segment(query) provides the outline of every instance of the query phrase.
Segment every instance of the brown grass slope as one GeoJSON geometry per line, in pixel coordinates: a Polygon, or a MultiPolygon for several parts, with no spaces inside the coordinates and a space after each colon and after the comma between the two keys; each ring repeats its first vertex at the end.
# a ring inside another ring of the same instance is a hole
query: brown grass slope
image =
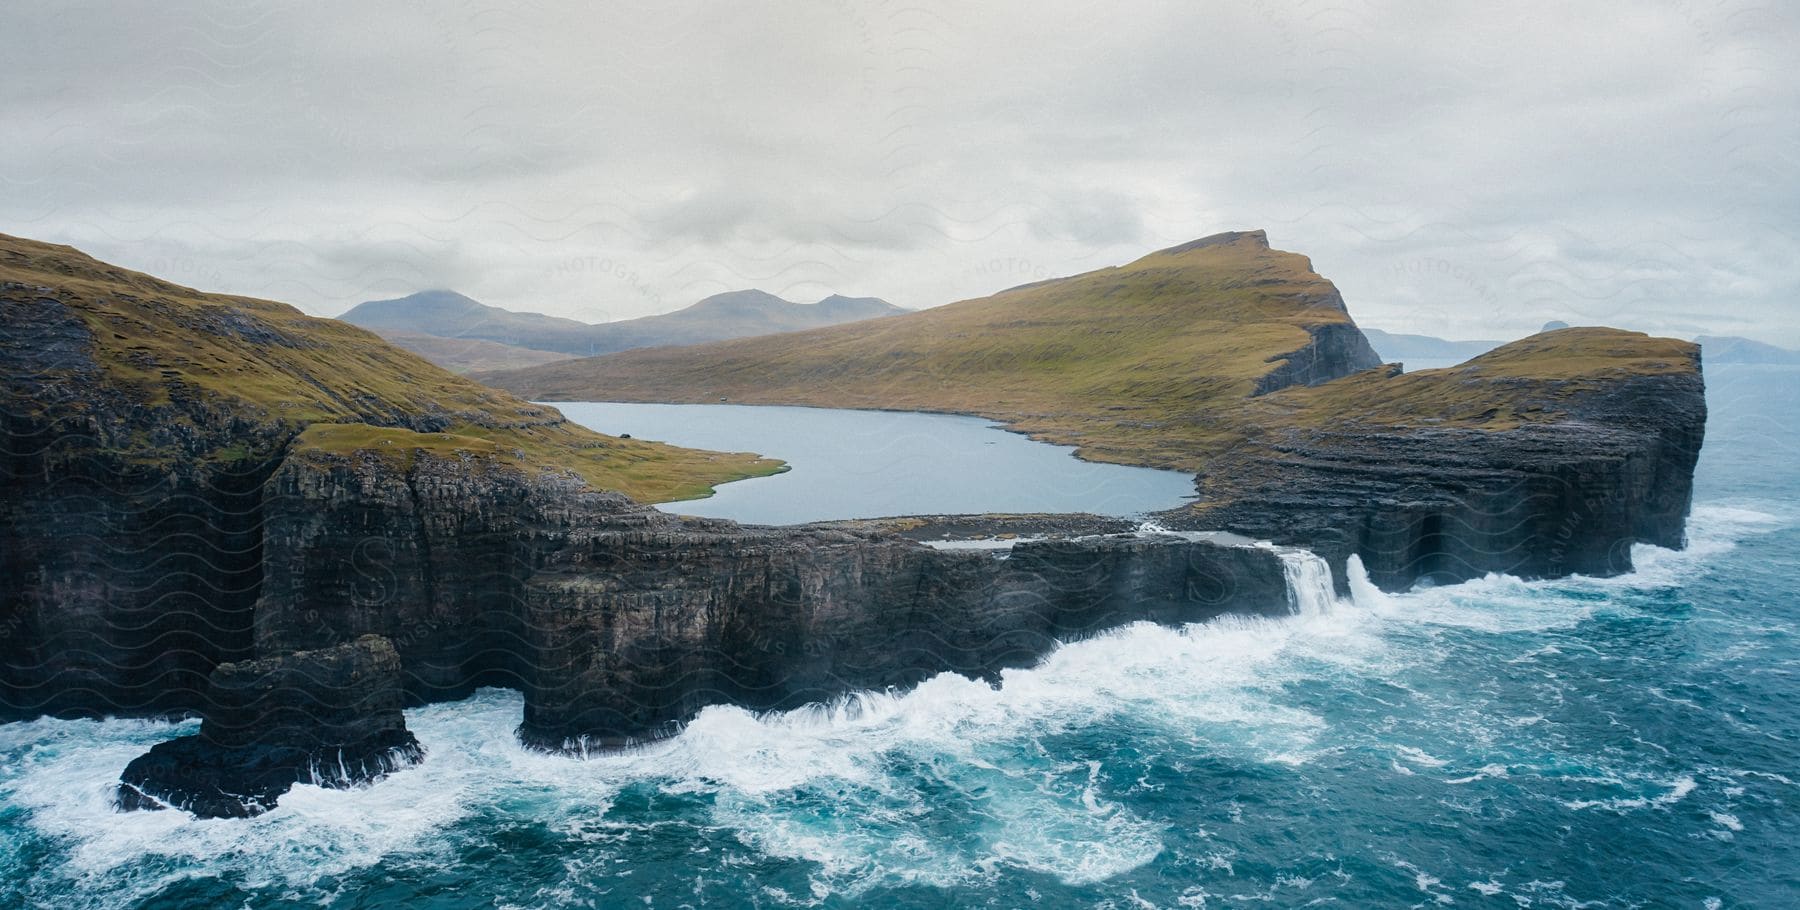
{"type": "Polygon", "coordinates": [[[809,331],[685,347],[639,350],[512,371],[476,374],[476,378],[535,399],[753,403],[920,410],[974,414],[999,420],[1040,438],[1078,446],[1091,459],[1197,470],[1209,453],[1239,438],[1243,401],[1288,383],[1327,379],[1377,364],[1331,283],[1313,271],[1306,256],[1270,249],[1263,231],[1222,234],[1145,256],[1135,262],[900,316],[809,331]]]}
{"type": "MultiPolygon", "coordinates": [[[[21,319],[34,319],[64,308],[78,317],[89,337],[61,358],[38,358],[38,375],[7,377],[9,408],[50,407],[32,396],[55,389],[60,409],[92,409],[96,423],[137,424],[101,427],[120,456],[145,461],[177,457],[234,458],[259,454],[222,449],[183,451],[210,444],[209,432],[225,422],[248,427],[287,426],[285,438],[301,451],[464,452],[530,468],[575,472],[595,488],[618,491],[645,502],[703,495],[713,484],[778,471],[779,463],[749,455],[712,453],[605,436],[568,423],[555,411],[456,376],[359,328],[334,320],[310,317],[285,304],[243,297],[209,294],[95,260],[75,249],[0,234],[0,300],[21,319]]],[[[79,419],[79,415],[60,413],[56,420],[79,419]]]]}
{"type": "Polygon", "coordinates": [[[450,338],[434,335],[375,330],[388,342],[412,352],[452,372],[463,373],[526,368],[571,359],[576,355],[527,348],[475,338],[450,338]]]}
{"type": "Polygon", "coordinates": [[[1497,430],[1570,418],[1573,407],[1627,378],[1685,374],[1699,371],[1699,348],[1695,343],[1606,327],[1577,327],[1547,331],[1507,344],[1455,366],[1394,375],[1388,370],[1370,370],[1318,386],[1289,388],[1257,400],[1247,411],[1257,425],[1333,427],[1364,425],[1402,429],[1440,426],[1497,430]]]}

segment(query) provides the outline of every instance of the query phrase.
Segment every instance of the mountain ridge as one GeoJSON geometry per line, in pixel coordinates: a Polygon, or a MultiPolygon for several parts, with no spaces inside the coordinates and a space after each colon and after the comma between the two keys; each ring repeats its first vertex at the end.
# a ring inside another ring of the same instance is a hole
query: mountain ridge
{"type": "MultiPolygon", "coordinates": [[[[904,309],[872,297],[857,298],[834,294],[812,304],[796,303],[757,289],[721,292],[669,313],[594,324],[540,313],[514,311],[481,303],[460,293],[439,288],[392,299],[365,301],[336,318],[393,337],[426,335],[449,339],[483,341],[518,349],[588,357],[632,348],[694,343],[807,329],[904,313],[904,309]]],[[[532,356],[484,348],[482,356],[533,360],[532,356]]],[[[466,358],[451,361],[467,368],[466,358]]]]}

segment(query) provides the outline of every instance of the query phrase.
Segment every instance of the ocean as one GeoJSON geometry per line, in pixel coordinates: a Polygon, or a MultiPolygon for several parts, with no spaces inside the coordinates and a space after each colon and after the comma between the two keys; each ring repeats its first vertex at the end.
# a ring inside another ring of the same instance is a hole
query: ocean
{"type": "Polygon", "coordinates": [[[120,768],[154,742],[194,730],[195,722],[43,720],[0,726],[0,907],[469,907],[1098,907],[1788,907],[1800,905],[1800,436],[1800,369],[1725,365],[1708,369],[1711,416],[1687,550],[1637,549],[1631,576],[1530,582],[1502,577],[1390,595],[1363,586],[1343,601],[1313,593],[1295,616],[1272,620],[1228,619],[1176,629],[1140,624],[1064,647],[993,686],[941,675],[908,692],[860,694],[836,704],[762,717],[728,707],[707,708],[680,736],[634,753],[579,759],[530,753],[514,742],[520,696],[500,689],[408,712],[409,724],[430,752],[425,764],[358,791],[296,787],[273,813],[251,820],[197,820],[177,812],[113,814],[108,801],[120,768]]]}

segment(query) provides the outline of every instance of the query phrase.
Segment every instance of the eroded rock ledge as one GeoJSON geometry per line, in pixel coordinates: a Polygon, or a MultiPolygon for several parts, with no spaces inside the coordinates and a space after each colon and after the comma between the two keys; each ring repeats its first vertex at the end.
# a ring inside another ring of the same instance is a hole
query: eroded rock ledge
{"type": "Polygon", "coordinates": [[[158,746],[126,769],[119,803],[126,808],[176,806],[204,815],[244,815],[266,810],[295,780],[341,786],[375,778],[419,756],[400,714],[402,691],[414,702],[452,698],[483,684],[518,688],[527,702],[519,734],[527,744],[558,751],[618,747],[664,735],[710,703],[783,710],[861,689],[908,686],[944,670],[991,679],[1003,668],[1029,665],[1055,645],[1134,621],[1195,622],[1229,612],[1276,615],[1290,610],[1281,559],[1269,548],[1165,536],[1121,535],[1021,542],[1007,551],[936,549],[885,531],[746,527],[725,521],[676,518],[611,495],[587,492],[573,479],[418,453],[411,458],[295,452],[269,479],[262,502],[266,575],[255,608],[256,648],[275,657],[223,665],[211,674],[201,733],[158,746]]]}

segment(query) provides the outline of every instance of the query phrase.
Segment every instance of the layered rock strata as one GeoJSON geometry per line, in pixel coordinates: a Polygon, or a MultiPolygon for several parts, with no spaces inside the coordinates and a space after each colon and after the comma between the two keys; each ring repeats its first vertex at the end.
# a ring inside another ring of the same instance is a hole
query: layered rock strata
{"type": "Polygon", "coordinates": [[[404,724],[399,656],[386,639],[370,636],[330,648],[220,665],[210,675],[205,718],[198,733],[161,743],[126,766],[116,798],[122,810],[178,808],[203,817],[243,817],[267,811],[297,782],[339,788],[368,782],[422,760],[423,749],[404,724]]]}

